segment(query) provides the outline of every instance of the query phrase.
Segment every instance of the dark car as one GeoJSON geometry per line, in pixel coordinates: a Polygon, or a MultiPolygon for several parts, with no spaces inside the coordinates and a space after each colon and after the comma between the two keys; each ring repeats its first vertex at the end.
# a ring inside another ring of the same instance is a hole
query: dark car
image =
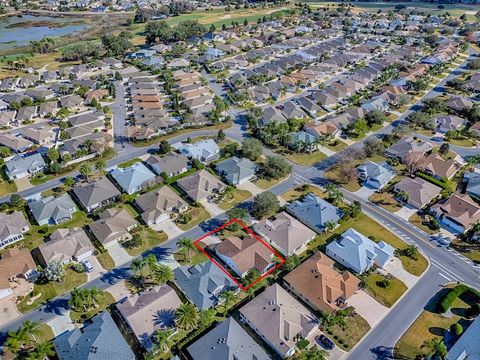
{"type": "Polygon", "coordinates": [[[319,344],[324,346],[326,349],[330,350],[334,348],[335,346],[335,344],[328,338],[324,335],[321,335],[316,338],[316,339],[319,344]]]}

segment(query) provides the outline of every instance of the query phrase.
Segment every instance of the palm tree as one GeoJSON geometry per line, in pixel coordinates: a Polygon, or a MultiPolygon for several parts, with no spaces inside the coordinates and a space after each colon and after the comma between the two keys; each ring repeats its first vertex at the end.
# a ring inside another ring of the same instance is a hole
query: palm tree
{"type": "Polygon", "coordinates": [[[426,348],[428,352],[429,355],[436,355],[443,359],[447,354],[447,349],[445,343],[444,343],[442,338],[435,338],[430,340],[426,340],[422,346],[422,348],[426,348]]]}
{"type": "Polygon", "coordinates": [[[336,225],[335,222],[331,221],[326,221],[324,224],[324,231],[325,233],[329,233],[334,230],[336,225]]]}
{"type": "Polygon", "coordinates": [[[211,309],[207,309],[200,312],[199,320],[200,324],[202,327],[206,327],[210,325],[215,319],[215,316],[217,312],[215,309],[209,308],[211,309]]]}
{"type": "Polygon", "coordinates": [[[106,166],[106,162],[103,160],[98,160],[95,164],[95,166],[96,170],[100,171],[104,169],[106,166]]]}
{"type": "Polygon", "coordinates": [[[330,313],[326,314],[325,314],[322,319],[322,323],[325,328],[328,328],[334,325],[336,321],[336,319],[334,315],[330,313]]]}
{"type": "Polygon", "coordinates": [[[182,303],[176,311],[175,318],[176,325],[180,328],[184,330],[189,331],[193,329],[197,326],[199,319],[199,313],[197,309],[193,304],[189,303],[182,303]]]}
{"type": "Polygon", "coordinates": [[[89,165],[85,164],[84,164],[80,166],[79,171],[82,176],[88,181],[88,177],[91,172],[91,169],[89,165]]]}
{"type": "Polygon", "coordinates": [[[230,290],[226,290],[221,293],[219,297],[224,303],[224,312],[226,312],[229,306],[236,298],[236,296],[234,292],[230,290]]]}
{"type": "Polygon", "coordinates": [[[142,259],[143,265],[144,267],[148,269],[148,272],[150,276],[152,275],[154,268],[158,265],[156,256],[153,254],[149,254],[149,255],[145,257],[142,259]]]}
{"type": "Polygon", "coordinates": [[[155,346],[163,352],[165,352],[169,350],[170,346],[170,337],[173,333],[173,331],[169,329],[167,330],[157,330],[154,335],[154,338],[155,346]]]}
{"type": "Polygon", "coordinates": [[[177,241],[177,247],[178,247],[184,251],[184,258],[187,259],[188,257],[188,261],[190,264],[191,260],[190,252],[195,249],[195,247],[192,240],[188,238],[182,238],[177,241]]]}
{"type": "Polygon", "coordinates": [[[398,196],[401,202],[405,204],[409,201],[409,193],[405,191],[401,191],[398,196]]]}
{"type": "Polygon", "coordinates": [[[155,284],[165,284],[168,282],[172,282],[174,278],[174,274],[172,269],[166,265],[160,264],[158,264],[153,268],[152,279],[155,284]]]}
{"type": "Polygon", "coordinates": [[[28,355],[27,360],[33,360],[44,359],[55,355],[55,352],[53,348],[53,344],[50,342],[45,342],[38,344],[34,350],[28,355]]]}
{"type": "Polygon", "coordinates": [[[140,275],[142,272],[144,268],[145,264],[142,258],[137,258],[133,260],[130,266],[130,270],[135,274],[133,275],[140,275]]]}

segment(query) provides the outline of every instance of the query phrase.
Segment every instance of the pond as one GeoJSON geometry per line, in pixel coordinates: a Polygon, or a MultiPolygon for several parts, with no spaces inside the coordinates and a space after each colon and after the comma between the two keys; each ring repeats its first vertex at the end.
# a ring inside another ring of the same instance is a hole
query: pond
{"type": "Polygon", "coordinates": [[[33,40],[40,40],[45,37],[49,37],[53,38],[72,34],[80,32],[86,29],[90,25],[75,18],[24,15],[20,17],[14,16],[4,17],[0,17],[0,50],[4,50],[28,45],[33,40]]]}

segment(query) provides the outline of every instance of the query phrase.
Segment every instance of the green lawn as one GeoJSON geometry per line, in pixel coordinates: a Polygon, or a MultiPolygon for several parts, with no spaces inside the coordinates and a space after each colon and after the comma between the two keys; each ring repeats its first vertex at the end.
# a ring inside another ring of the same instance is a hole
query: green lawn
{"type": "Polygon", "coordinates": [[[180,222],[175,223],[180,229],[185,231],[190,229],[195,226],[196,226],[202,222],[207,220],[211,218],[211,216],[208,212],[203,206],[200,205],[196,207],[192,205],[188,211],[188,212],[191,217],[191,219],[188,223],[184,224],[180,222]]]}
{"type": "Polygon", "coordinates": [[[397,343],[395,347],[395,353],[399,358],[406,359],[413,359],[418,357],[416,356],[425,354],[425,348],[422,346],[425,341],[442,338],[446,330],[453,324],[459,322],[465,326],[465,321],[462,316],[465,309],[469,308],[469,304],[460,298],[456,299],[452,307],[453,316],[447,317],[437,312],[437,304],[442,299],[445,294],[446,289],[442,289],[433,298],[409,328],[402,336],[397,343]]]}
{"type": "Polygon", "coordinates": [[[17,308],[20,312],[25,313],[59,296],[68,292],[74,288],[81,285],[87,281],[87,273],[78,273],[70,269],[67,269],[65,279],[63,283],[55,283],[51,282],[43,285],[34,284],[34,291],[41,295],[30,304],[26,304],[32,297],[33,292],[26,296],[17,306],[17,308]]]}
{"type": "Polygon", "coordinates": [[[252,194],[248,191],[247,190],[235,189],[233,194],[233,198],[229,199],[225,199],[223,200],[219,203],[219,207],[224,210],[230,209],[230,208],[235,206],[240,203],[244,202],[244,201],[252,196],[252,194]]]}
{"type": "Polygon", "coordinates": [[[174,259],[181,265],[196,265],[205,262],[210,259],[202,252],[197,249],[196,249],[190,252],[190,260],[189,258],[185,256],[185,254],[183,250],[179,250],[175,253],[174,254],[174,259]]]}
{"type": "Polygon", "coordinates": [[[83,322],[83,321],[91,318],[101,312],[102,312],[112,304],[116,302],[112,295],[108,292],[106,290],[98,300],[97,307],[85,313],[74,311],[76,310],[71,310],[70,314],[70,318],[75,322],[83,322]]]}
{"type": "Polygon", "coordinates": [[[295,163],[305,166],[310,166],[319,162],[327,157],[325,154],[320,151],[313,151],[315,152],[307,153],[297,153],[289,152],[284,154],[285,157],[295,163]]]}
{"type": "Polygon", "coordinates": [[[477,244],[475,247],[468,243],[461,241],[457,239],[452,242],[451,246],[456,250],[466,257],[478,264],[480,264],[480,250],[477,244]]]}
{"type": "Polygon", "coordinates": [[[435,234],[439,232],[439,230],[434,230],[432,229],[428,226],[424,224],[423,224],[421,216],[416,213],[409,218],[409,222],[416,226],[417,227],[431,235],[435,234]]]}
{"type": "Polygon", "coordinates": [[[386,279],[385,277],[377,273],[370,273],[366,278],[366,282],[367,286],[365,290],[380,303],[387,307],[391,307],[400,297],[407,289],[406,285],[395,277],[388,278],[389,284],[386,289],[378,285],[381,280],[386,279]]]}
{"type": "Polygon", "coordinates": [[[291,189],[281,195],[281,196],[284,200],[288,202],[293,201],[311,192],[318,196],[322,198],[326,198],[327,194],[325,191],[315,186],[311,185],[306,185],[305,187],[301,186],[299,186],[293,189],[291,189]]]}
{"type": "Polygon", "coordinates": [[[375,204],[380,206],[388,211],[393,213],[401,209],[402,207],[395,199],[393,194],[386,192],[382,192],[380,193],[376,193],[372,194],[369,198],[369,200],[375,204]]]}
{"type": "Polygon", "coordinates": [[[57,177],[51,174],[46,175],[42,172],[41,172],[37,174],[30,179],[30,183],[35,186],[37,186],[51,180],[57,177]]]}
{"type": "Polygon", "coordinates": [[[324,172],[325,173],[325,177],[330,181],[338,185],[340,185],[349,191],[354,192],[360,189],[361,187],[360,183],[357,181],[352,181],[348,183],[340,181],[339,179],[341,178],[340,172],[340,168],[339,166],[335,166],[324,172]]]}
{"type": "Polygon", "coordinates": [[[448,142],[453,145],[464,147],[466,147],[468,148],[476,145],[477,144],[477,140],[473,139],[450,139],[448,142]]]}
{"type": "Polygon", "coordinates": [[[267,190],[273,186],[281,182],[289,177],[290,176],[287,176],[282,178],[269,180],[261,178],[257,179],[254,183],[260,188],[264,190],[267,190]]]}
{"type": "Polygon", "coordinates": [[[50,326],[46,324],[40,324],[35,330],[38,334],[31,337],[39,343],[41,343],[53,340],[55,336],[54,335],[52,330],[50,326]]]}
{"type": "Polygon", "coordinates": [[[106,270],[110,270],[114,268],[115,268],[115,264],[113,260],[109,254],[107,252],[103,253],[100,253],[96,255],[96,257],[102,267],[106,270]]]}
{"type": "Polygon", "coordinates": [[[336,139],[334,144],[326,144],[325,147],[333,151],[337,152],[342,150],[349,146],[344,142],[340,140],[336,139]]]}
{"type": "MultiPolygon", "coordinates": [[[[382,241],[382,240],[399,250],[402,250],[408,247],[408,244],[371,218],[362,213],[358,215],[355,219],[350,219],[346,221],[342,221],[340,224],[332,233],[319,235],[319,236],[307,246],[310,250],[314,250],[325,245],[334,240],[337,236],[351,227],[368,237],[377,242],[382,241]]],[[[412,259],[402,255],[399,257],[406,271],[417,276],[423,273],[426,269],[428,265],[428,261],[419,253],[417,259],[412,259]]]]}
{"type": "Polygon", "coordinates": [[[133,164],[138,162],[142,162],[143,161],[139,158],[134,158],[124,162],[117,165],[118,168],[125,168],[133,164]]]}
{"type": "Polygon", "coordinates": [[[330,339],[335,342],[338,347],[339,348],[345,351],[348,351],[352,349],[352,347],[360,341],[370,329],[370,326],[366,320],[359,315],[355,314],[347,317],[344,319],[346,323],[345,326],[340,325],[336,325],[332,326],[325,330],[329,336],[330,339]]]}
{"type": "Polygon", "coordinates": [[[169,238],[165,232],[157,232],[148,227],[144,227],[140,234],[143,241],[143,245],[132,249],[126,248],[125,249],[129,255],[136,257],[140,255],[146,251],[159,245],[166,241],[169,238]]]}
{"type": "Polygon", "coordinates": [[[92,222],[92,219],[88,218],[86,214],[82,211],[76,211],[72,216],[73,219],[59,225],[51,226],[45,226],[31,225],[29,231],[24,234],[24,238],[23,243],[29,250],[33,250],[43,243],[45,238],[46,238],[52,233],[56,230],[60,228],[81,228],[88,224],[92,222]]]}
{"type": "Polygon", "coordinates": [[[14,193],[17,191],[17,187],[14,181],[10,181],[5,172],[6,168],[5,164],[0,167],[0,196],[1,196],[14,193]]]}

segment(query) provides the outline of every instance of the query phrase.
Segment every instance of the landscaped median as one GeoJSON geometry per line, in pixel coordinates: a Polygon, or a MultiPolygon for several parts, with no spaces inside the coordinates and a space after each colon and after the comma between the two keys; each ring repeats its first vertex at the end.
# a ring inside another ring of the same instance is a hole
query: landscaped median
{"type": "MultiPolygon", "coordinates": [[[[459,324],[464,330],[470,323],[470,319],[478,315],[480,295],[477,291],[464,285],[449,285],[434,295],[425,308],[410,327],[402,336],[397,343],[395,347],[395,355],[399,358],[411,359],[434,355],[436,349],[441,349],[445,333],[449,330],[452,325],[459,324]]],[[[451,334],[454,341],[459,338],[455,335],[451,334]]]]}

